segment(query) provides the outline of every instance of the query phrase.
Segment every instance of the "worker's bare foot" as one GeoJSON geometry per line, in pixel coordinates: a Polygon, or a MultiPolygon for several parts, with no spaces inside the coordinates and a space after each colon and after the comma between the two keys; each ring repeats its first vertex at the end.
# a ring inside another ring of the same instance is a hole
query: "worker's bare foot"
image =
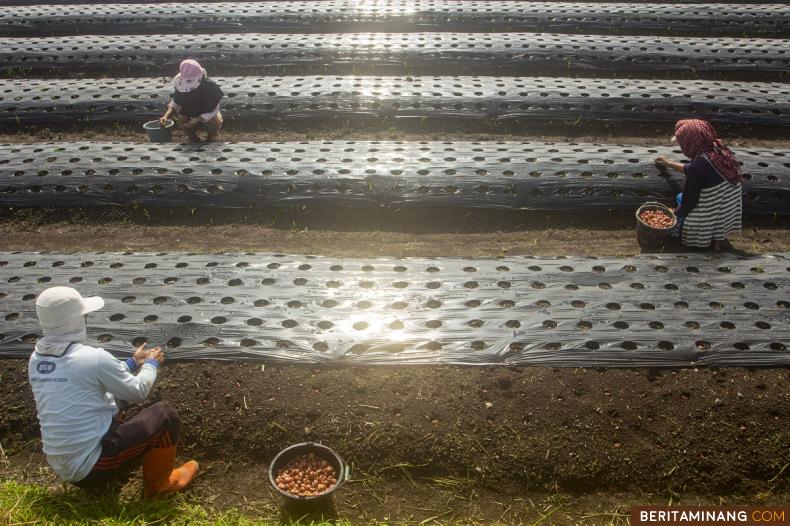
{"type": "Polygon", "coordinates": [[[219,134],[209,134],[207,138],[207,142],[220,142],[220,139],[219,134]]]}

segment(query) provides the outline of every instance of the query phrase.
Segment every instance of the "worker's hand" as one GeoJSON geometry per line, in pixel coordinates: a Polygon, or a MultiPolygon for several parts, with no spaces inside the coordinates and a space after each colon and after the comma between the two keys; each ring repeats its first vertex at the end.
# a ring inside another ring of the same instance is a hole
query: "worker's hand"
{"type": "Polygon", "coordinates": [[[138,368],[144,363],[148,356],[148,352],[145,348],[145,343],[143,343],[135,350],[132,357],[134,360],[138,368]]]}
{"type": "Polygon", "coordinates": [[[655,159],[655,164],[660,168],[665,168],[669,167],[670,162],[665,156],[661,156],[655,159]]]}
{"type": "Polygon", "coordinates": [[[152,359],[157,361],[161,366],[165,360],[165,354],[159,346],[154,348],[147,351],[147,359],[152,359]]]}
{"type": "Polygon", "coordinates": [[[169,120],[169,116],[166,114],[161,117],[160,117],[159,121],[161,126],[165,126],[166,125],[168,120],[169,120]]]}

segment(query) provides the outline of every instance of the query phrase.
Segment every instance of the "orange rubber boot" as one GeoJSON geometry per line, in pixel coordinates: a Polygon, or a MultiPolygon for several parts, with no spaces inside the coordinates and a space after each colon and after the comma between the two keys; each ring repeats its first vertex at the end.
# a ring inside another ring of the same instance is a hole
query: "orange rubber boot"
{"type": "Polygon", "coordinates": [[[198,463],[193,460],[187,462],[179,468],[175,469],[176,446],[168,448],[154,448],[147,451],[144,456],[143,463],[143,474],[145,494],[150,497],[160,496],[178,491],[190,484],[197,475],[199,468],[198,463]]]}

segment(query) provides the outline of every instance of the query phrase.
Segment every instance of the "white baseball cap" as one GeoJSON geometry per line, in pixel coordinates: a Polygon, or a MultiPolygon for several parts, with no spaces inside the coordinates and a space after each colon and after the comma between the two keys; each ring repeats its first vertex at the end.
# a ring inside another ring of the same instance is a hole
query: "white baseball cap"
{"type": "Polygon", "coordinates": [[[83,298],[77,290],[69,287],[53,287],[47,289],[40,294],[36,301],[36,313],[43,329],[52,329],[63,326],[72,320],[101,309],[104,305],[104,301],[100,296],[83,298]]]}

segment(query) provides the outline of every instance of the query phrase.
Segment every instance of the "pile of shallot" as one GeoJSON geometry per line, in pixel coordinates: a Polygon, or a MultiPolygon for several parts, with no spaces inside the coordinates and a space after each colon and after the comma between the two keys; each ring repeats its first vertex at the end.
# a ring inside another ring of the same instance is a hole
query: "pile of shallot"
{"type": "Polygon", "coordinates": [[[641,220],[651,227],[658,229],[666,229],[672,227],[674,224],[674,220],[664,212],[659,210],[648,210],[640,213],[639,216],[641,220]]]}
{"type": "Polygon", "coordinates": [[[295,457],[283,468],[279,471],[275,480],[278,488],[293,495],[304,497],[318,496],[331,488],[337,483],[336,473],[330,464],[313,453],[295,457]]]}

